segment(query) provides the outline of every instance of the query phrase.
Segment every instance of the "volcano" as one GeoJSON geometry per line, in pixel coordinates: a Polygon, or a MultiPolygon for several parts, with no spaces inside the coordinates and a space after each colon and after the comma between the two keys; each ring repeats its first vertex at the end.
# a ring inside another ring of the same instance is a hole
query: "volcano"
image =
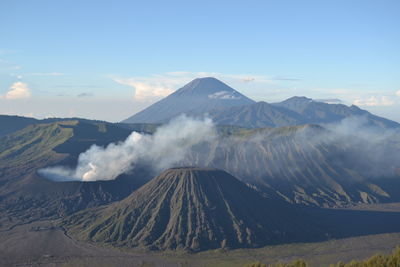
{"type": "Polygon", "coordinates": [[[80,239],[126,247],[138,247],[157,250],[187,250],[196,251],[209,249],[257,247],[284,242],[302,240],[310,240],[320,235],[319,227],[312,226],[310,218],[297,208],[285,202],[262,195],[226,172],[215,169],[205,169],[192,167],[168,169],[123,200],[102,208],[83,211],[74,215],[62,223],[69,228],[71,233],[80,239]]]}
{"type": "Polygon", "coordinates": [[[206,77],[204,78],[197,78],[165,98],[157,102],[140,112],[123,121],[123,123],[163,123],[183,113],[195,115],[200,115],[217,108],[240,106],[251,104],[255,102],[217,79],[210,77],[206,77]]]}

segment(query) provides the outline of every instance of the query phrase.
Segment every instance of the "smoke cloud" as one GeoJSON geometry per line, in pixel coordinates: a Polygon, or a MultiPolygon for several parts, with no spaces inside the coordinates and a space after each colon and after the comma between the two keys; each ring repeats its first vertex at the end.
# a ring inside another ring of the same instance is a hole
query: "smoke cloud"
{"type": "Polygon", "coordinates": [[[134,131],[124,142],[116,143],[112,143],[105,147],[94,145],[84,153],[80,154],[77,167],[74,169],[59,166],[42,169],[38,172],[43,176],[52,180],[61,181],[73,180],[82,181],[112,180],[121,174],[126,173],[133,169],[138,164],[146,164],[156,171],[160,171],[173,166],[184,159],[191,147],[205,142],[209,142],[216,137],[216,133],[214,125],[210,119],[206,118],[202,120],[189,118],[183,115],[173,120],[169,123],[163,126],[159,127],[153,135],[141,134],[134,131]]]}
{"type": "Polygon", "coordinates": [[[326,125],[325,128],[329,130],[318,136],[317,143],[327,142],[331,144],[341,144],[344,148],[345,153],[341,156],[342,162],[356,171],[365,178],[373,179],[388,178],[398,175],[400,168],[400,128],[383,128],[376,125],[371,125],[366,117],[362,116],[360,117],[353,117],[347,118],[338,123],[326,125]]]}
{"type": "Polygon", "coordinates": [[[309,182],[311,186],[324,181],[328,183],[335,181],[341,181],[345,184],[360,182],[366,179],[376,179],[396,177],[400,172],[400,129],[385,129],[371,124],[367,117],[352,117],[339,122],[320,126],[314,125],[295,127],[275,128],[256,131],[252,134],[245,134],[227,137],[219,137],[206,145],[194,146],[182,164],[222,169],[242,180],[251,183],[257,183],[266,181],[270,184],[291,183],[302,180],[309,182]]]}
{"type": "Polygon", "coordinates": [[[252,183],[266,179],[270,183],[277,183],[295,181],[303,178],[311,183],[332,177],[345,183],[352,182],[345,177],[357,177],[361,180],[395,176],[400,170],[400,136],[399,129],[386,130],[370,124],[367,118],[363,117],[348,118],[338,123],[319,126],[276,128],[255,131],[251,133],[229,135],[217,134],[216,128],[210,119],[199,120],[182,116],[161,127],[152,135],[142,134],[134,132],[123,142],[110,144],[106,147],[94,146],[80,155],[75,169],[58,166],[40,170],[40,174],[50,179],[59,181],[68,180],[88,181],[111,180],[124,173],[128,173],[137,166],[148,166],[156,174],[167,168],[181,166],[213,167],[227,171],[240,179],[252,183]]]}

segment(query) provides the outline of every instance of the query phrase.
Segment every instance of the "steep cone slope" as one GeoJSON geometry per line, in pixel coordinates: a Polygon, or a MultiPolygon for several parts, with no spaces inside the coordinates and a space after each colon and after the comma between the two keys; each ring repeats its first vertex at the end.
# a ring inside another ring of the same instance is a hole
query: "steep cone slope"
{"type": "Polygon", "coordinates": [[[308,240],[319,236],[319,231],[306,221],[307,216],[301,213],[288,203],[266,198],[254,190],[227,173],[216,169],[203,169],[191,168],[176,168],[167,170],[122,201],[103,208],[85,211],[71,217],[64,222],[71,230],[74,235],[81,239],[104,243],[110,243],[116,246],[141,247],[152,249],[180,249],[199,250],[223,248],[255,247],[283,242],[299,240],[308,240]]]}
{"type": "Polygon", "coordinates": [[[201,115],[213,109],[217,108],[237,106],[245,105],[254,103],[254,101],[241,94],[221,81],[211,77],[204,78],[199,78],[194,80],[170,95],[138,113],[123,121],[125,123],[163,123],[183,113],[197,115],[201,115]]]}

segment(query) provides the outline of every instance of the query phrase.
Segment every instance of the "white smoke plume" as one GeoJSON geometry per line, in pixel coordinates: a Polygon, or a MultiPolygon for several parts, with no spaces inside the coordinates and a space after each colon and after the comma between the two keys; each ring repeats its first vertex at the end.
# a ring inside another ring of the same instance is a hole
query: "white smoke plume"
{"type": "Polygon", "coordinates": [[[150,165],[154,170],[159,171],[174,166],[174,164],[184,159],[189,150],[195,145],[210,141],[214,139],[216,135],[216,131],[214,125],[210,119],[206,118],[202,120],[189,118],[183,115],[173,120],[169,123],[163,126],[159,127],[153,135],[142,134],[134,132],[123,142],[109,144],[106,148],[95,145],[79,156],[78,163],[76,169],[72,169],[60,166],[47,168],[40,170],[40,174],[53,180],[62,181],[70,180],[85,181],[112,180],[121,174],[129,172],[132,169],[139,163],[144,163],[150,165]]]}
{"type": "Polygon", "coordinates": [[[363,177],[374,178],[389,177],[400,170],[400,159],[398,155],[400,148],[400,136],[399,129],[388,130],[370,124],[366,117],[356,117],[345,119],[337,123],[327,124],[320,127],[311,127],[293,132],[270,129],[263,131],[256,131],[255,134],[240,136],[229,136],[217,135],[215,126],[210,119],[199,120],[182,116],[159,128],[153,135],[142,134],[134,132],[123,142],[110,144],[106,147],[93,146],[79,156],[77,168],[73,169],[62,167],[45,168],[39,172],[44,176],[56,181],[69,180],[87,181],[112,180],[122,174],[127,173],[137,166],[149,166],[157,173],[167,168],[179,166],[187,166],[212,167],[225,170],[241,179],[250,181],[267,176],[273,178],[283,179],[284,174],[290,176],[303,175],[305,166],[314,170],[327,161],[333,168],[342,167],[357,172],[363,177]]]}
{"type": "Polygon", "coordinates": [[[290,128],[267,128],[263,130],[255,131],[251,134],[240,136],[221,137],[214,139],[214,142],[192,150],[189,156],[185,158],[181,165],[189,165],[222,169],[247,182],[257,182],[265,178],[269,181],[280,182],[286,179],[292,181],[305,176],[321,177],[323,181],[324,176],[346,177],[347,174],[334,173],[338,170],[350,170],[359,177],[371,179],[389,178],[395,176],[400,170],[400,128],[386,129],[373,124],[364,116],[348,118],[336,123],[327,124],[320,126],[314,125],[294,127],[290,131],[290,128]],[[326,173],[321,175],[320,168],[326,173]]]}

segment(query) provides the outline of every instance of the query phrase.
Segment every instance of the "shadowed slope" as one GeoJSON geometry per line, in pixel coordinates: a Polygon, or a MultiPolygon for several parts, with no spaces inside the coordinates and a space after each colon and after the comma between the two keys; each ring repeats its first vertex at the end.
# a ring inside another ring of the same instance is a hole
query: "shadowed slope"
{"type": "Polygon", "coordinates": [[[101,209],[85,211],[71,217],[66,222],[80,238],[103,243],[110,243],[116,246],[145,247],[152,249],[182,249],[199,250],[221,248],[256,247],[288,241],[312,239],[321,233],[306,223],[307,219],[294,208],[285,202],[266,198],[227,173],[214,169],[184,168],[175,168],[167,170],[122,201],[101,209]]]}
{"type": "Polygon", "coordinates": [[[1,115],[0,116],[0,136],[3,136],[14,132],[24,128],[29,125],[35,124],[39,122],[39,121],[33,118],[17,116],[1,115]]]}

